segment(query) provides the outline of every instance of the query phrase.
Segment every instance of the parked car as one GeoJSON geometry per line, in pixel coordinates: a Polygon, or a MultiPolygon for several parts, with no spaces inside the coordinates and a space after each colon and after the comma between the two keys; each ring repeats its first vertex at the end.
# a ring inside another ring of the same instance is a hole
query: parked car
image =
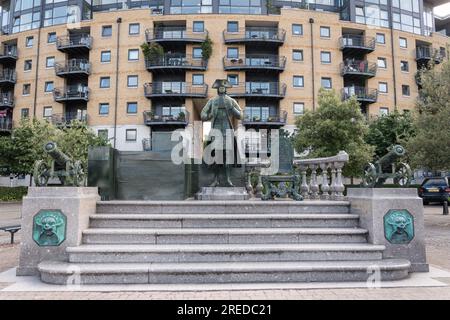
{"type": "Polygon", "coordinates": [[[419,197],[422,197],[424,205],[428,204],[431,202],[438,202],[442,203],[445,199],[450,205],[450,175],[445,177],[436,177],[426,178],[421,185],[418,191],[419,197]]]}

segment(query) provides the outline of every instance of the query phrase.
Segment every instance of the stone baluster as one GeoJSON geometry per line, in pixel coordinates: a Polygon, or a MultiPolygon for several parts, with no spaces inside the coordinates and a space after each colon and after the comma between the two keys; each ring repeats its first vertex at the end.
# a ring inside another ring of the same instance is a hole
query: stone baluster
{"type": "Polygon", "coordinates": [[[310,198],[313,199],[318,199],[319,197],[319,187],[317,179],[317,172],[318,166],[314,164],[312,164],[308,167],[311,169],[310,188],[310,198]]]}
{"type": "Polygon", "coordinates": [[[247,170],[247,180],[246,189],[250,197],[253,197],[254,195],[254,189],[252,185],[251,176],[252,172],[251,170],[247,170]]]}
{"type": "Polygon", "coordinates": [[[344,163],[342,162],[336,162],[335,164],[337,173],[336,176],[335,190],[336,192],[336,200],[341,200],[344,198],[343,193],[345,189],[345,187],[343,183],[342,174],[342,169],[344,165],[344,163]]]}
{"type": "Polygon", "coordinates": [[[330,198],[331,200],[335,200],[336,198],[336,169],[333,162],[332,164],[331,162],[331,175],[330,192],[330,198]]]}
{"type": "Polygon", "coordinates": [[[327,200],[329,199],[329,195],[330,187],[328,183],[328,170],[329,164],[327,163],[322,163],[321,162],[320,167],[322,171],[322,180],[321,189],[322,193],[320,198],[323,200],[327,200]]]}
{"type": "Polygon", "coordinates": [[[307,181],[307,166],[300,165],[301,178],[302,180],[300,188],[300,192],[304,199],[308,199],[309,197],[309,187],[307,181]]]}
{"type": "Polygon", "coordinates": [[[261,172],[258,172],[258,181],[256,186],[255,195],[257,198],[261,198],[263,193],[262,192],[264,187],[263,186],[261,172]]]}

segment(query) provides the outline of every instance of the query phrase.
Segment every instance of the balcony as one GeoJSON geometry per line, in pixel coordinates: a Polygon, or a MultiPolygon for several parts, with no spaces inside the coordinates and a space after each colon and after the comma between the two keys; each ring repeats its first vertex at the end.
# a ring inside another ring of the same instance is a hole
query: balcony
{"type": "Polygon", "coordinates": [[[55,75],[66,78],[71,77],[77,78],[82,77],[86,77],[90,75],[91,71],[91,65],[89,61],[85,59],[72,59],[64,63],[55,63],[55,75]]]}
{"type": "Polygon", "coordinates": [[[15,63],[18,58],[18,53],[17,48],[16,46],[8,45],[4,45],[3,48],[2,52],[0,52],[0,63],[4,64],[15,63]]]}
{"type": "Polygon", "coordinates": [[[270,71],[281,72],[285,69],[286,61],[286,57],[282,56],[274,55],[262,55],[259,54],[255,55],[251,55],[241,56],[237,58],[230,58],[224,57],[223,59],[224,69],[227,70],[256,71],[270,71]]]}
{"type": "Polygon", "coordinates": [[[56,45],[57,49],[62,52],[67,53],[84,53],[89,51],[92,47],[92,37],[88,34],[71,34],[73,35],[60,36],[57,38],[56,45]]]}
{"type": "Polygon", "coordinates": [[[205,84],[201,85],[192,85],[191,83],[181,82],[155,82],[153,83],[148,83],[144,84],[144,93],[145,97],[150,98],[164,98],[168,97],[181,98],[206,98],[207,95],[208,85],[205,84]]]}
{"type": "Polygon", "coordinates": [[[71,101],[78,102],[87,102],[89,99],[89,91],[88,87],[84,86],[70,86],[64,89],[59,88],[55,88],[53,91],[54,100],[57,102],[63,103],[71,101]]]}
{"type": "Polygon", "coordinates": [[[156,127],[160,127],[181,128],[185,127],[189,124],[189,120],[190,114],[186,109],[182,111],[177,113],[165,114],[158,115],[151,111],[144,111],[144,123],[149,126],[156,127]]]}
{"type": "Polygon", "coordinates": [[[341,75],[346,77],[353,78],[361,78],[365,79],[375,77],[377,72],[377,64],[373,63],[363,60],[358,60],[350,59],[341,64],[341,75]]]}
{"type": "Polygon", "coordinates": [[[421,64],[427,64],[432,60],[433,60],[435,64],[440,64],[443,60],[445,57],[445,53],[441,53],[440,50],[432,48],[431,46],[420,46],[416,48],[416,61],[421,64]]]}
{"type": "Polygon", "coordinates": [[[345,87],[342,91],[342,96],[343,100],[347,100],[354,96],[356,97],[357,101],[361,103],[362,104],[368,104],[375,103],[377,102],[378,94],[378,90],[376,89],[371,89],[363,87],[345,87]]]}
{"type": "Polygon", "coordinates": [[[1,71],[0,72],[0,85],[1,87],[10,86],[14,85],[16,82],[16,74],[15,70],[11,69],[5,69],[1,71]]]}
{"type": "Polygon", "coordinates": [[[6,92],[8,93],[1,93],[0,96],[0,107],[6,108],[10,108],[14,107],[14,97],[12,93],[6,92]]]}
{"type": "Polygon", "coordinates": [[[376,39],[373,37],[369,37],[358,35],[345,35],[340,38],[340,49],[346,54],[366,54],[370,53],[374,51],[376,46],[376,39]]]}
{"type": "Polygon", "coordinates": [[[147,71],[156,72],[167,72],[165,73],[174,72],[185,71],[189,70],[198,71],[205,71],[207,68],[207,61],[200,59],[194,59],[191,55],[177,54],[167,54],[161,57],[150,59],[146,59],[145,63],[147,71]]]}
{"type": "Polygon", "coordinates": [[[152,29],[148,29],[145,31],[146,41],[149,43],[153,42],[182,43],[201,43],[205,41],[208,35],[208,31],[199,32],[195,32],[191,29],[183,27],[173,26],[175,27],[159,27],[152,29]]]}
{"type": "Polygon", "coordinates": [[[87,120],[88,118],[87,114],[78,112],[65,112],[67,113],[59,114],[53,114],[51,117],[51,123],[59,127],[64,127],[71,126],[73,121],[78,121],[87,124],[87,120]]]}
{"type": "Polygon", "coordinates": [[[246,82],[245,85],[240,85],[231,87],[227,91],[229,96],[236,98],[254,98],[263,99],[267,98],[278,99],[283,99],[286,94],[286,84],[275,82],[246,82]]]}
{"type": "Polygon", "coordinates": [[[12,117],[9,116],[3,117],[0,114],[0,132],[11,132],[12,130],[12,117]]]}
{"type": "Polygon", "coordinates": [[[268,114],[258,113],[244,112],[244,117],[242,123],[245,127],[258,128],[279,128],[286,125],[287,116],[287,112],[285,111],[280,114],[282,115],[277,115],[273,116],[268,114]]]}
{"type": "Polygon", "coordinates": [[[279,46],[283,44],[285,40],[286,32],[284,29],[265,27],[247,27],[244,29],[242,29],[237,32],[230,32],[224,29],[223,34],[224,40],[226,44],[253,44],[262,45],[266,46],[271,45],[279,46]]]}

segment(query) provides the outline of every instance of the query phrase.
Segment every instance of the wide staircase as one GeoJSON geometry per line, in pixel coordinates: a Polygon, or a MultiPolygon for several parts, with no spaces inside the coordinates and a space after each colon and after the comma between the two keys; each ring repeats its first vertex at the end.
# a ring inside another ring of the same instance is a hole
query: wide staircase
{"type": "Polygon", "coordinates": [[[223,202],[201,201],[143,202],[110,201],[97,203],[97,213],[90,217],[90,227],[83,232],[83,242],[80,246],[66,248],[70,260],[66,262],[50,261],[42,262],[39,266],[42,281],[55,284],[67,284],[75,281],[84,284],[185,284],[320,282],[355,281],[365,281],[376,271],[383,280],[397,280],[407,277],[410,264],[407,260],[381,258],[385,246],[369,244],[366,239],[367,231],[359,227],[359,215],[350,214],[350,204],[345,201],[241,201],[223,202]]]}

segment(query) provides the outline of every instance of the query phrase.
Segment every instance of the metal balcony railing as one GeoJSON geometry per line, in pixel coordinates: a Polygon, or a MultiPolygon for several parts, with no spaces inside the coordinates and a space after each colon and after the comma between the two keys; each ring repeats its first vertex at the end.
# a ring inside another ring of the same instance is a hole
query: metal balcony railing
{"type": "Polygon", "coordinates": [[[0,115],[0,131],[6,131],[8,132],[12,130],[12,117],[8,116],[4,117],[0,115]]]}
{"type": "Polygon", "coordinates": [[[75,48],[82,48],[90,50],[92,47],[92,37],[88,34],[73,34],[71,35],[59,36],[56,41],[57,49],[60,50],[75,48]]]}
{"type": "Polygon", "coordinates": [[[274,55],[269,55],[253,54],[251,55],[243,55],[236,58],[232,58],[224,57],[223,60],[225,70],[246,69],[267,69],[284,70],[286,63],[286,57],[282,56],[274,55]]]}
{"type": "Polygon", "coordinates": [[[376,63],[372,63],[365,60],[359,60],[349,59],[342,63],[341,64],[341,73],[343,76],[348,75],[354,75],[359,76],[372,77],[376,76],[377,70],[378,67],[376,63]]]}
{"type": "Polygon", "coordinates": [[[165,54],[164,56],[152,58],[147,58],[145,61],[146,67],[148,70],[161,69],[165,70],[174,69],[187,69],[206,70],[207,66],[207,61],[202,59],[193,58],[192,55],[178,54],[165,54]]]}
{"type": "Polygon", "coordinates": [[[347,87],[343,88],[342,92],[342,96],[343,100],[347,100],[354,96],[355,96],[358,101],[363,102],[375,103],[377,101],[378,95],[378,90],[376,89],[371,89],[364,87],[355,86],[353,87],[347,87]]]}
{"type": "Polygon", "coordinates": [[[186,109],[178,113],[166,114],[156,114],[152,111],[144,111],[144,123],[147,125],[177,125],[186,126],[189,122],[190,114],[186,109]]]}
{"type": "Polygon", "coordinates": [[[434,59],[435,63],[439,63],[442,62],[445,57],[445,53],[441,52],[439,49],[435,49],[430,46],[420,46],[416,48],[416,60],[419,61],[428,61],[434,59]]]}
{"type": "Polygon", "coordinates": [[[0,59],[10,59],[17,60],[18,56],[18,53],[17,46],[13,45],[4,45],[1,52],[0,53],[0,59]]]}
{"type": "Polygon", "coordinates": [[[359,49],[367,51],[371,51],[375,50],[376,44],[376,40],[374,37],[370,37],[358,35],[344,35],[339,39],[341,50],[348,49],[359,49]]]}
{"type": "Polygon", "coordinates": [[[165,27],[159,27],[148,29],[145,32],[147,42],[177,41],[178,42],[204,42],[208,35],[208,31],[206,30],[200,32],[196,32],[190,28],[181,27],[177,26],[169,26],[165,27]]]}
{"type": "Polygon", "coordinates": [[[67,86],[69,87],[63,89],[61,88],[54,88],[53,93],[55,101],[60,102],[68,101],[73,100],[79,100],[88,101],[89,99],[89,88],[86,86],[67,86]]]}
{"type": "Polygon", "coordinates": [[[10,92],[5,92],[0,94],[0,106],[5,107],[13,107],[14,105],[14,97],[12,93],[10,92]]]}
{"type": "Polygon", "coordinates": [[[67,113],[57,114],[53,114],[51,117],[51,123],[57,126],[65,126],[69,125],[74,121],[78,121],[82,122],[87,123],[88,117],[88,116],[89,115],[78,112],[65,112],[67,113]]]}
{"type": "Polygon", "coordinates": [[[91,72],[91,63],[86,59],[71,59],[64,63],[58,62],[60,63],[55,63],[55,74],[60,76],[64,75],[73,74],[84,74],[89,75],[91,72]]]}
{"type": "Polygon", "coordinates": [[[285,97],[286,91],[286,84],[277,82],[246,82],[245,85],[238,85],[228,89],[227,92],[232,97],[270,97],[281,98],[285,97]]]}
{"type": "Polygon", "coordinates": [[[144,84],[144,93],[146,97],[202,97],[206,97],[208,88],[208,85],[205,84],[201,85],[192,85],[192,83],[182,82],[155,82],[144,84]]]}
{"type": "Polygon", "coordinates": [[[0,71],[0,83],[3,82],[16,83],[16,73],[14,69],[5,69],[0,71]]]}
{"type": "Polygon", "coordinates": [[[281,44],[285,41],[286,31],[282,29],[274,27],[247,27],[241,29],[237,32],[230,32],[224,29],[223,34],[225,42],[226,43],[251,42],[275,42],[281,44]]]}
{"type": "Polygon", "coordinates": [[[244,111],[244,118],[241,122],[245,125],[282,125],[286,124],[287,116],[287,112],[285,111],[278,115],[272,115],[260,113],[250,112],[252,113],[244,111]]]}

